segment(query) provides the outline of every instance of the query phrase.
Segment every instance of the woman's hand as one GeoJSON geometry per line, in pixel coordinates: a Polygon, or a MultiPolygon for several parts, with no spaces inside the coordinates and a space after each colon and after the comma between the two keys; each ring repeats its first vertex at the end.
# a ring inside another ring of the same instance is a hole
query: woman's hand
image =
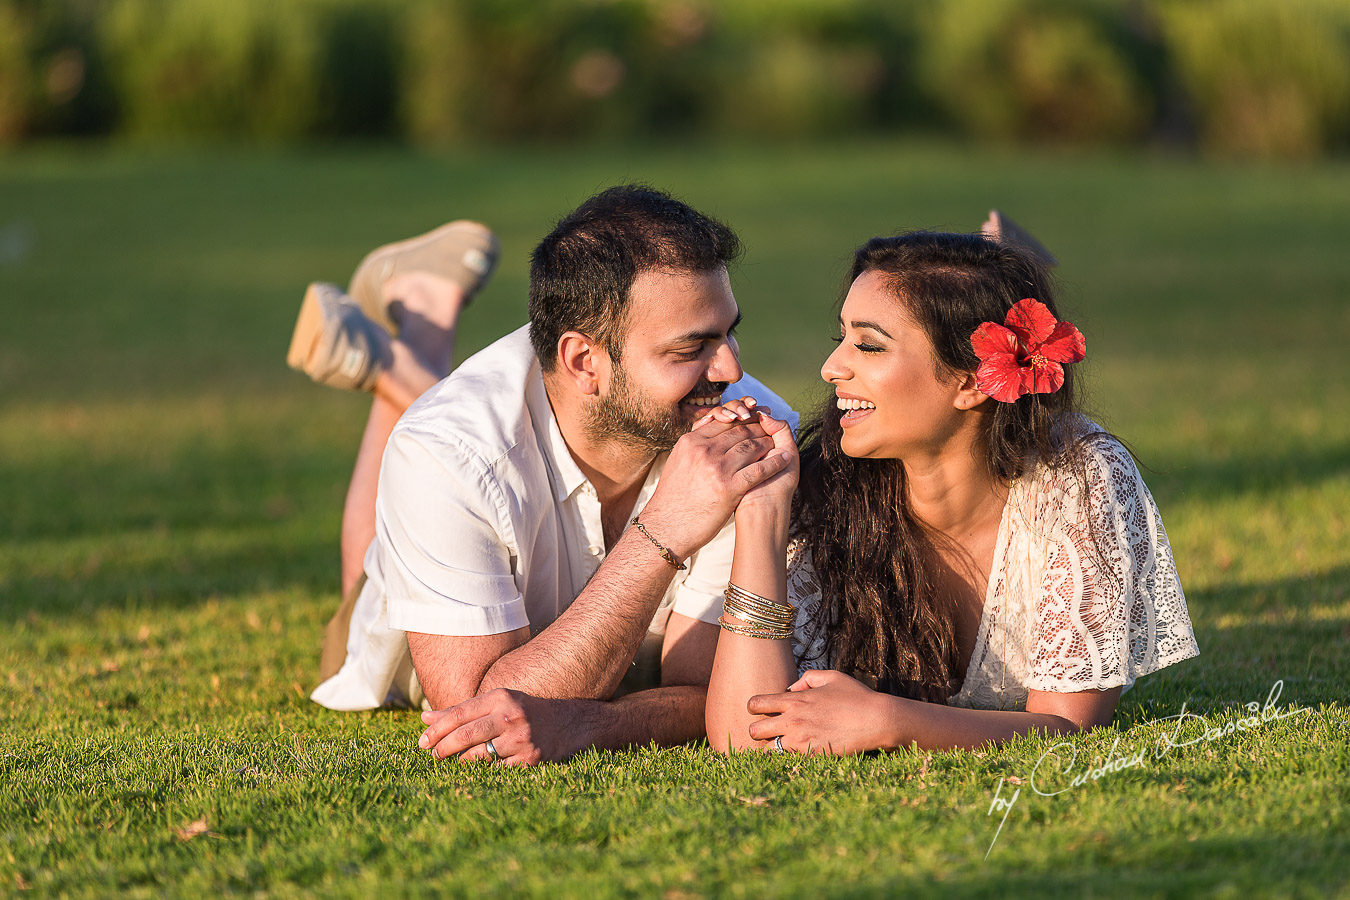
{"type": "Polygon", "coordinates": [[[743,496],[737,508],[738,516],[742,511],[763,510],[787,513],[798,482],[800,464],[796,445],[787,422],[772,417],[769,408],[758,406],[754,398],[748,396],[737,400],[728,401],[701,417],[694,425],[695,430],[712,421],[728,423],[757,421],[774,442],[772,453],[786,453],[789,458],[789,465],[781,472],[758,485],[743,496]]]}
{"type": "Polygon", "coordinates": [[[781,746],[788,751],[828,755],[849,755],[898,745],[893,736],[902,701],[870,689],[852,677],[833,670],[809,670],[784,693],[756,695],[750,698],[746,707],[750,713],[768,717],[750,724],[749,735],[760,742],[781,738],[781,746]]]}

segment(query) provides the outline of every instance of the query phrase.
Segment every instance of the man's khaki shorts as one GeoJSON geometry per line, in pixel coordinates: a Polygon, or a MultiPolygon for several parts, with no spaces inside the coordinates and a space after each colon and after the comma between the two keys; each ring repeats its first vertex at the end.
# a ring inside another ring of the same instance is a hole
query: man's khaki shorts
{"type": "Polygon", "coordinates": [[[352,589],[343,599],[336,613],[326,626],[320,660],[320,684],[337,674],[345,662],[351,620],[356,602],[366,582],[366,577],[363,573],[352,589]]]}

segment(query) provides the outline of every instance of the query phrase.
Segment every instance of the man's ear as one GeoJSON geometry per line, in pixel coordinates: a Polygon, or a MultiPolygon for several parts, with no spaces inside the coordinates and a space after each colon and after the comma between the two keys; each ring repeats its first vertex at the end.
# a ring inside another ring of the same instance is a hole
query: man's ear
{"type": "Polygon", "coordinates": [[[608,383],[612,364],[607,353],[591,338],[579,332],[569,331],[560,336],[558,344],[556,373],[572,383],[579,392],[585,395],[595,395],[599,393],[602,385],[608,383]]]}
{"type": "Polygon", "coordinates": [[[973,410],[990,399],[988,395],[978,389],[977,382],[977,377],[974,371],[961,376],[953,402],[954,407],[961,410],[973,410]]]}

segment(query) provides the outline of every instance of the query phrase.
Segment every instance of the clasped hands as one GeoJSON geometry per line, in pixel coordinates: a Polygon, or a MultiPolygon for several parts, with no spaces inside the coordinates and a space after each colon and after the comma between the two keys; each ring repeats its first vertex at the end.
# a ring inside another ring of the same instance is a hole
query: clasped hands
{"type": "Polygon", "coordinates": [[[786,510],[796,485],[798,465],[797,450],[787,421],[773,418],[768,407],[759,407],[752,397],[729,401],[701,416],[673,448],[665,464],[657,489],[641,514],[642,521],[679,557],[685,558],[713,539],[729,520],[746,505],[776,504],[786,510]]]}

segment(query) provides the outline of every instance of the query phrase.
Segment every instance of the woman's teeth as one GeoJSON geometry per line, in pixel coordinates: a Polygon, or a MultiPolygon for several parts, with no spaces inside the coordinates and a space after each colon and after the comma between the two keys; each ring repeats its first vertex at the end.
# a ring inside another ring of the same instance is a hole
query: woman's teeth
{"type": "Polygon", "coordinates": [[[853,399],[837,398],[836,404],[838,409],[846,411],[864,409],[875,409],[876,405],[867,400],[853,399]]]}

